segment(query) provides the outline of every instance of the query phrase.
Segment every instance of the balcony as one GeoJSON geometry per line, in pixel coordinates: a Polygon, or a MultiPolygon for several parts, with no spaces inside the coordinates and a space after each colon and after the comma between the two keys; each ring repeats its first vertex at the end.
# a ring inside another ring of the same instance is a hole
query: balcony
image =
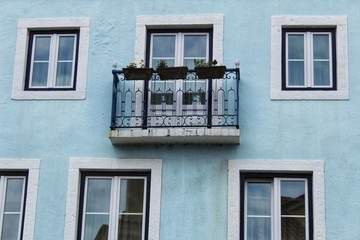
{"type": "Polygon", "coordinates": [[[159,75],[155,70],[150,80],[132,80],[126,79],[123,70],[113,70],[112,116],[109,137],[113,144],[230,144],[240,144],[239,115],[239,86],[240,74],[239,67],[225,70],[224,78],[216,79],[199,79],[194,69],[188,71],[185,79],[167,80],[160,79],[159,75]]]}

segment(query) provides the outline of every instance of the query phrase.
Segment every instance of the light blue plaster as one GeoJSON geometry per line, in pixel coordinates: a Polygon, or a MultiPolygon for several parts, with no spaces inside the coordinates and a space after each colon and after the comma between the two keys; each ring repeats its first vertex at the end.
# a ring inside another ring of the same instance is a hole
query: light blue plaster
{"type": "Polygon", "coordinates": [[[360,221],[359,209],[360,155],[360,93],[359,43],[360,37],[360,2],[351,0],[335,1],[305,0],[301,1],[287,0],[227,0],[223,1],[201,0],[147,1],[143,0],[95,1],[82,0],[78,1],[6,0],[1,3],[0,18],[0,124],[0,158],[37,158],[42,160],[35,233],[35,240],[63,239],[66,200],[68,160],[72,157],[163,158],[163,182],[161,204],[161,220],[160,235],[162,240],[212,240],[227,239],[227,159],[316,159],[325,160],[326,227],[328,240],[349,240],[360,239],[360,231],[357,226],[360,221]],[[224,14],[224,63],[232,68],[236,58],[241,59],[240,111],[241,146],[113,146],[107,136],[110,123],[112,76],[111,65],[113,60],[117,60],[120,66],[124,66],[134,58],[135,27],[137,15],[175,15],[196,14],[224,14]],[[349,22],[349,63],[350,101],[270,101],[270,70],[271,19],[272,15],[347,15],[349,22]],[[37,18],[56,17],[90,17],[90,48],[86,100],[40,101],[11,101],[11,94],[18,18],[37,18]]]}

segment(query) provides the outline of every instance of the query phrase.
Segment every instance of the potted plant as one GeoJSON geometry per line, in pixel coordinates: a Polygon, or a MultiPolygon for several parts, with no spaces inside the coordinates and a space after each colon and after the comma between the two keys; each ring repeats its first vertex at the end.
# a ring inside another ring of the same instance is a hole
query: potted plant
{"type": "Polygon", "coordinates": [[[197,74],[199,79],[212,79],[223,78],[226,70],[226,66],[222,65],[216,66],[217,65],[217,61],[215,60],[207,62],[207,63],[203,60],[196,60],[195,58],[194,62],[196,74],[197,74]]]}
{"type": "Polygon", "coordinates": [[[176,67],[168,67],[168,66],[165,60],[160,60],[158,63],[157,67],[157,71],[159,75],[161,80],[178,79],[185,79],[187,75],[188,69],[186,66],[176,67]]]}
{"type": "Polygon", "coordinates": [[[150,80],[152,76],[153,72],[153,69],[151,68],[145,68],[145,65],[143,60],[141,60],[139,64],[140,67],[138,67],[138,64],[134,61],[130,62],[128,66],[125,68],[123,68],[124,73],[126,81],[127,80],[150,80]]]}

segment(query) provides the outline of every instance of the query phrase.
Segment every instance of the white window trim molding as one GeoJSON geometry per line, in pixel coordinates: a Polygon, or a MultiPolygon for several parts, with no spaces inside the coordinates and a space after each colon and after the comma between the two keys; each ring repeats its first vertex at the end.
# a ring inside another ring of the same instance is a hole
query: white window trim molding
{"type": "Polygon", "coordinates": [[[151,171],[151,175],[149,221],[149,230],[148,235],[150,240],[159,240],[160,228],[160,208],[161,192],[162,170],[162,160],[158,159],[128,159],[106,158],[70,158],[69,164],[68,181],[67,198],[65,222],[65,228],[64,239],[74,240],[76,239],[78,220],[80,188],[80,170],[108,171],[142,171],[147,170],[151,171]]]}
{"type": "Polygon", "coordinates": [[[13,80],[12,99],[16,100],[55,99],[85,99],[86,93],[86,86],[88,62],[89,36],[90,26],[90,18],[31,18],[27,19],[19,19],[18,24],[17,40],[16,49],[13,80]],[[29,34],[29,30],[41,30],[64,29],[73,29],[77,27],[80,31],[79,35],[80,39],[78,49],[78,57],[76,83],[76,91],[24,91],[25,78],[28,46],[29,34]]]}
{"type": "Polygon", "coordinates": [[[324,161],[320,160],[229,160],[228,165],[228,236],[227,240],[240,239],[240,210],[240,171],[267,172],[298,173],[312,173],[312,183],[313,187],[312,191],[313,203],[313,239],[320,240],[326,240],[325,208],[325,198],[324,165],[324,161]]]}
{"type": "Polygon", "coordinates": [[[163,16],[137,16],[136,21],[135,55],[135,59],[137,62],[145,59],[146,39],[147,29],[156,28],[160,29],[163,28],[169,29],[184,28],[195,28],[193,29],[208,27],[213,27],[213,59],[216,59],[219,63],[223,64],[223,54],[224,32],[224,16],[219,14],[214,14],[212,15],[185,15],[163,16]]]}
{"type": "Polygon", "coordinates": [[[27,239],[31,240],[34,239],[34,234],[36,213],[37,195],[38,191],[39,179],[40,164],[40,160],[36,159],[4,159],[0,158],[0,170],[8,170],[13,171],[24,170],[28,171],[27,184],[27,191],[25,207],[24,214],[25,214],[23,226],[23,232],[22,239],[27,239]]]}
{"type": "Polygon", "coordinates": [[[348,68],[348,27],[347,16],[272,16],[271,21],[271,99],[274,100],[349,100],[348,68]],[[282,32],[282,27],[336,27],[336,72],[337,90],[331,91],[318,91],[314,90],[308,91],[288,91],[282,90],[281,62],[282,32]]]}

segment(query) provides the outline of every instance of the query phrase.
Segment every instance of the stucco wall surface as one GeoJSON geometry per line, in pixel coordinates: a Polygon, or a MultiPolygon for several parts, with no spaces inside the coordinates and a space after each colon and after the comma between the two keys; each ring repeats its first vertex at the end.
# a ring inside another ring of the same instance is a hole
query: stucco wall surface
{"type": "Polygon", "coordinates": [[[227,238],[227,168],[228,160],[254,159],[325,160],[326,235],[328,240],[349,240],[360,239],[359,221],[360,195],[360,148],[360,67],[360,44],[360,1],[346,0],[305,0],[301,1],[283,0],[226,0],[222,1],[204,0],[193,1],[187,0],[153,0],[86,1],[2,0],[0,11],[0,158],[40,159],[41,163],[34,240],[64,239],[64,226],[66,207],[68,164],[70,157],[128,158],[163,159],[160,226],[160,239],[167,240],[215,240],[227,238]],[[241,144],[236,146],[214,145],[179,145],[113,146],[108,138],[111,107],[112,63],[115,59],[121,68],[134,59],[136,16],[145,15],[200,15],[219,14],[224,15],[224,42],[223,63],[233,68],[235,59],[241,59],[240,114],[241,144]],[[274,101],[270,99],[270,75],[271,15],[348,16],[349,76],[350,99],[339,101],[274,101]],[[86,96],[85,100],[12,100],[11,96],[17,35],[17,26],[19,18],[61,18],[76,17],[90,18],[90,36],[86,96]]]}

